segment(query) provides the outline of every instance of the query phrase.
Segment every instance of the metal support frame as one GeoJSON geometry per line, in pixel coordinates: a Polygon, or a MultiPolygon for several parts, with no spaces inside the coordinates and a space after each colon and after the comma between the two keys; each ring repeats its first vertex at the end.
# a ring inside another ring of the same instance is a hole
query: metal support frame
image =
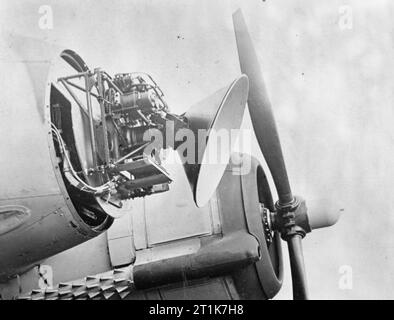
{"type": "Polygon", "coordinates": [[[109,147],[108,142],[108,135],[106,119],[104,106],[103,99],[104,95],[104,91],[102,75],[100,69],[95,69],[95,73],[97,74],[97,80],[99,97],[98,100],[100,106],[101,116],[102,127],[103,131],[104,145],[104,151],[105,161],[107,165],[110,163],[109,147]]]}
{"type": "Polygon", "coordinates": [[[82,110],[86,115],[88,115],[87,111],[80,100],[78,98],[74,93],[69,87],[67,81],[63,79],[58,79],[63,85],[74,100],[77,104],[82,110]]]}
{"type": "Polygon", "coordinates": [[[121,93],[120,89],[110,81],[106,75],[105,79],[101,70],[98,68],[92,73],[89,71],[59,78],[58,80],[65,88],[77,104],[89,118],[89,129],[91,141],[91,146],[93,165],[96,167],[98,163],[97,156],[97,147],[95,126],[91,97],[95,97],[98,101],[100,106],[102,129],[103,129],[104,147],[105,162],[109,165],[110,159],[109,153],[108,136],[104,105],[104,90],[103,79],[107,81],[109,85],[113,87],[121,93]],[[78,98],[70,87],[73,87],[86,93],[87,110],[78,98]],[[92,93],[89,84],[89,80],[93,76],[97,76],[97,86],[98,94],[92,93]],[[80,78],[84,77],[85,89],[69,80],[80,78]]]}
{"type": "MultiPolygon", "coordinates": [[[[89,128],[91,143],[92,161],[95,168],[98,164],[97,153],[97,144],[96,139],[97,131],[95,127],[96,123],[93,117],[93,110],[91,97],[96,98],[100,106],[101,119],[101,125],[103,132],[103,142],[105,162],[106,166],[110,164],[110,154],[108,138],[108,125],[106,121],[105,108],[104,103],[110,103],[104,97],[104,84],[106,83],[109,88],[112,88],[122,95],[123,91],[116,85],[108,74],[97,67],[93,72],[91,71],[82,72],[72,75],[59,78],[57,79],[65,88],[77,104],[89,119],[89,128]],[[87,107],[81,102],[75,93],[72,88],[78,89],[86,94],[86,101],[87,107]],[[92,77],[96,77],[98,94],[91,92],[91,85],[89,81],[92,77]],[[84,77],[85,88],[77,84],[69,81],[73,79],[79,79],[84,77]]],[[[153,89],[160,98],[163,94],[152,78],[148,75],[147,75],[154,85],[147,83],[146,86],[153,89]]],[[[115,165],[126,159],[146,145],[146,143],[115,162],[115,165]]],[[[140,116],[149,124],[150,122],[144,115],[143,113],[139,112],[140,116]]],[[[168,105],[161,99],[165,108],[168,105]]],[[[119,130],[114,122],[115,129],[119,132],[119,130]]]]}
{"type": "Polygon", "coordinates": [[[90,91],[91,91],[89,87],[89,75],[88,73],[84,73],[84,77],[86,90],[86,99],[88,111],[89,121],[89,125],[91,141],[92,157],[92,159],[94,167],[97,167],[97,146],[95,136],[95,132],[93,114],[92,104],[90,91]]]}

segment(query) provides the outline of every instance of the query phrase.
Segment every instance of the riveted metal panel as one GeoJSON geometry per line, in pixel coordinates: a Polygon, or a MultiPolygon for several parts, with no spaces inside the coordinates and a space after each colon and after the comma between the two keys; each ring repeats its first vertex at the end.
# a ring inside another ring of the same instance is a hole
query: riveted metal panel
{"type": "Polygon", "coordinates": [[[113,267],[125,265],[133,263],[135,259],[135,250],[132,231],[131,217],[131,201],[124,202],[130,209],[130,211],[125,214],[121,217],[115,220],[107,232],[108,247],[111,264],[113,267]]]}
{"type": "Polygon", "coordinates": [[[145,202],[146,228],[148,246],[152,246],[162,243],[196,236],[209,235],[218,230],[218,226],[217,219],[214,223],[212,219],[214,215],[211,211],[212,209],[209,203],[203,208],[199,208],[195,205],[190,187],[183,168],[181,164],[172,164],[165,167],[170,173],[173,180],[167,193],[152,195],[145,202]]]}

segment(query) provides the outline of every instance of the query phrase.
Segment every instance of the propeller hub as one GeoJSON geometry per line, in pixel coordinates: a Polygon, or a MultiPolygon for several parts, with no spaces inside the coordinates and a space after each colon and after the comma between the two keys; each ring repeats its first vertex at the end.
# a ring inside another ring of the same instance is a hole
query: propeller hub
{"type": "Polygon", "coordinates": [[[279,201],[275,204],[276,212],[271,213],[271,222],[273,229],[280,232],[282,239],[287,241],[289,238],[295,235],[299,235],[303,238],[308,233],[312,230],[309,224],[309,219],[308,219],[306,203],[304,199],[297,196],[290,203],[283,205],[279,201]]]}

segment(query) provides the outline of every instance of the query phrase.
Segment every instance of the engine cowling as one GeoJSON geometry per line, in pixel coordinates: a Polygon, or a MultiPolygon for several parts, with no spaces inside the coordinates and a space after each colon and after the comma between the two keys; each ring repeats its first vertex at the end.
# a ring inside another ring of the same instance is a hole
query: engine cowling
{"type": "MultiPolygon", "coordinates": [[[[67,64],[61,57],[62,49],[37,40],[12,35],[4,40],[5,47],[0,52],[0,66],[3,75],[0,81],[3,94],[0,100],[0,145],[2,149],[0,160],[0,278],[3,282],[8,278],[29,268],[39,261],[97,236],[109,227],[114,219],[108,214],[111,209],[100,205],[92,198],[83,200],[66,185],[51,128],[53,114],[52,109],[55,104],[61,102],[65,104],[65,117],[71,117],[70,102],[63,93],[57,92],[53,85],[54,69],[62,63],[67,64]]],[[[69,131],[70,139],[74,139],[73,131],[69,131]]],[[[118,210],[128,210],[127,206],[118,210]]]]}

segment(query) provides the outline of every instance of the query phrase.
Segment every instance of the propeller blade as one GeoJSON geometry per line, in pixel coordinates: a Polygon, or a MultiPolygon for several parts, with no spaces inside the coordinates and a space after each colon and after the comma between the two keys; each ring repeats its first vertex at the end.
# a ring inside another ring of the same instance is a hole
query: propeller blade
{"type": "MultiPolygon", "coordinates": [[[[280,207],[289,207],[294,202],[294,198],[290,186],[283,156],[278,133],[271,105],[267,93],[264,81],[256,53],[241,10],[237,10],[233,15],[233,21],[240,63],[242,73],[247,75],[249,79],[249,87],[248,106],[254,130],[263,155],[271,172],[278,195],[280,207]]],[[[293,282],[293,293],[294,299],[307,299],[306,279],[301,241],[302,236],[294,232],[289,235],[285,235],[285,240],[287,241],[291,265],[291,270],[293,282]]]]}
{"type": "Polygon", "coordinates": [[[306,275],[303,255],[302,244],[302,238],[299,234],[291,237],[287,240],[289,253],[292,279],[293,297],[294,300],[304,300],[308,299],[308,295],[306,275]]]}
{"type": "Polygon", "coordinates": [[[267,93],[263,77],[254,47],[245,22],[241,10],[237,10],[233,15],[233,20],[241,70],[249,79],[249,87],[248,106],[254,130],[259,144],[265,159],[270,170],[276,187],[280,204],[287,204],[293,201],[293,196],[291,191],[276,125],[270,102],[267,93]]]}

